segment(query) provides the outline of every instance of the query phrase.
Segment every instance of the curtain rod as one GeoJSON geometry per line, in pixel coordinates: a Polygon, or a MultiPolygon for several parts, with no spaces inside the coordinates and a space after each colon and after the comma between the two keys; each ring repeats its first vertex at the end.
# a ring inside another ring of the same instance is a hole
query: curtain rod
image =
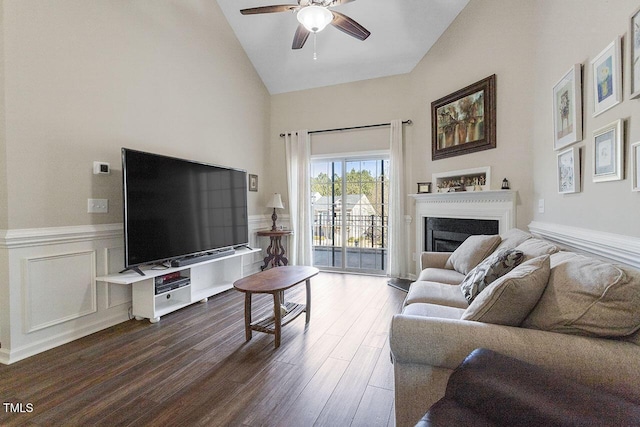
{"type": "MultiPolygon", "coordinates": [[[[310,131],[307,133],[312,134],[319,133],[334,132],[359,129],[389,126],[392,124],[390,123],[381,123],[379,124],[365,125],[352,127],[338,128],[332,129],[316,130],[310,131]]],[[[402,124],[406,124],[411,125],[413,120],[408,119],[410,120],[402,121],[402,124]]],[[[292,135],[289,133],[286,134],[281,132],[280,137],[284,137],[286,135],[292,135]]]]}

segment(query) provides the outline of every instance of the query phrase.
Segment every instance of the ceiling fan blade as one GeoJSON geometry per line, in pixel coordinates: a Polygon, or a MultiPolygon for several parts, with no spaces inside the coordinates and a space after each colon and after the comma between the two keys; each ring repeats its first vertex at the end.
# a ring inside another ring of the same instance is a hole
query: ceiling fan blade
{"type": "Polygon", "coordinates": [[[361,25],[351,18],[338,12],[332,11],[334,18],[331,23],[333,26],[349,35],[354,37],[362,41],[368,38],[371,33],[361,25]]]}
{"type": "Polygon", "coordinates": [[[243,9],[239,11],[243,15],[262,14],[267,13],[271,13],[292,11],[298,9],[300,5],[274,5],[270,6],[267,6],[243,9]]]}
{"type": "Polygon", "coordinates": [[[340,5],[348,3],[355,1],[356,0],[334,0],[327,6],[331,7],[340,5]]]}
{"type": "Polygon", "coordinates": [[[295,33],[294,38],[292,45],[292,49],[301,49],[304,45],[309,36],[310,32],[301,24],[300,23],[295,33]]]}

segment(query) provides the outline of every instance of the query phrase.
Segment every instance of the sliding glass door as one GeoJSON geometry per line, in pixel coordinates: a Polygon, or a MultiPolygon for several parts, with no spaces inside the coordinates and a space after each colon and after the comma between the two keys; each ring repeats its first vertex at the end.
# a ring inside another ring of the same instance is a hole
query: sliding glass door
{"type": "Polygon", "coordinates": [[[312,197],[314,265],[319,268],[382,274],[386,272],[387,263],[388,197],[389,188],[388,175],[389,161],[385,158],[345,158],[341,159],[312,161],[311,193],[312,197]]]}

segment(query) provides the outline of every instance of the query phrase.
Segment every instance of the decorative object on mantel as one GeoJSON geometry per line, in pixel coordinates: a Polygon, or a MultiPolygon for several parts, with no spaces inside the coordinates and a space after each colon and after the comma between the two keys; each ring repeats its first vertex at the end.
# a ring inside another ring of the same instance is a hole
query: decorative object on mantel
{"type": "Polygon", "coordinates": [[[593,182],[615,181],[624,179],[624,166],[623,127],[623,119],[619,119],[614,122],[595,131],[593,141],[593,182]]]}
{"type": "Polygon", "coordinates": [[[430,193],[431,191],[431,182],[424,182],[422,183],[417,183],[418,188],[417,193],[430,193]]]}
{"type": "Polygon", "coordinates": [[[640,141],[639,141],[631,145],[630,156],[631,154],[631,163],[632,185],[632,191],[636,192],[640,192],[640,141]]]}
{"type": "Polygon", "coordinates": [[[272,221],[272,226],[271,231],[275,231],[277,230],[276,223],[277,218],[276,209],[284,209],[283,202],[282,204],[281,196],[279,193],[275,193],[272,197],[268,204],[266,206],[270,208],[273,208],[272,221]]]}
{"type": "Polygon", "coordinates": [[[495,98],[496,88],[496,76],[492,75],[433,102],[431,106],[432,126],[432,160],[434,160],[471,153],[496,147],[496,102],[495,98]]]}
{"type": "Polygon", "coordinates": [[[554,150],[560,149],[578,141],[582,140],[582,64],[575,64],[560,80],[553,88],[553,114],[554,150]]]}
{"type": "Polygon", "coordinates": [[[508,190],[510,189],[510,185],[509,182],[506,177],[505,177],[502,182],[501,189],[504,190],[508,190]]]}
{"type": "Polygon", "coordinates": [[[253,174],[249,174],[248,177],[249,183],[248,190],[253,192],[257,192],[258,190],[258,175],[253,174]]]}
{"type": "Polygon", "coordinates": [[[432,174],[432,181],[435,186],[434,191],[441,193],[461,191],[481,191],[490,189],[490,167],[475,168],[441,173],[432,174]]]}
{"type": "Polygon", "coordinates": [[[619,35],[615,40],[608,45],[591,63],[593,76],[592,80],[594,97],[593,116],[596,116],[618,104],[622,101],[622,92],[621,88],[622,82],[621,57],[621,38],[619,35]]]}

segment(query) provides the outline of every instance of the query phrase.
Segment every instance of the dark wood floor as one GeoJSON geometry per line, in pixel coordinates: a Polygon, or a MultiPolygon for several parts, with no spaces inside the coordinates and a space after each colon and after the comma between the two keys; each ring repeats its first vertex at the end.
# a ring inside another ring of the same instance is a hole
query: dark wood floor
{"type": "MultiPolygon", "coordinates": [[[[273,336],[255,332],[252,341],[245,343],[243,320],[243,294],[233,290],[163,317],[158,324],[132,320],[9,366],[0,365],[0,401],[24,404],[25,413],[10,413],[0,407],[0,425],[54,426],[118,425],[191,426],[393,426],[393,379],[387,336],[391,315],[399,312],[405,293],[386,285],[386,279],[381,277],[321,273],[312,280],[312,312],[310,324],[305,328],[304,315],[283,328],[282,346],[274,350],[273,336]]],[[[272,300],[263,295],[254,296],[254,314],[272,308],[272,300]]],[[[304,302],[304,285],[287,292],[287,300],[304,302]]]]}

